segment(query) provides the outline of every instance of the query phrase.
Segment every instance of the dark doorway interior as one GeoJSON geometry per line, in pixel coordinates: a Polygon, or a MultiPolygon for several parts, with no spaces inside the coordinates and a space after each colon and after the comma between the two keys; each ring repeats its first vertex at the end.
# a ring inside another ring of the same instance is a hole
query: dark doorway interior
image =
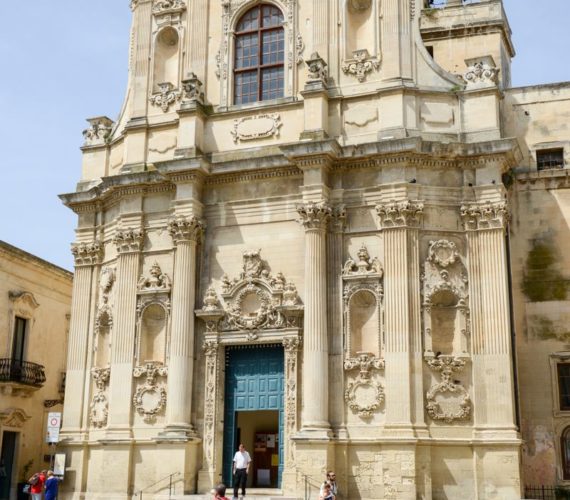
{"type": "Polygon", "coordinates": [[[14,462],[17,438],[17,433],[13,432],[4,431],[2,437],[2,447],[0,455],[0,500],[9,500],[14,469],[14,462]]]}

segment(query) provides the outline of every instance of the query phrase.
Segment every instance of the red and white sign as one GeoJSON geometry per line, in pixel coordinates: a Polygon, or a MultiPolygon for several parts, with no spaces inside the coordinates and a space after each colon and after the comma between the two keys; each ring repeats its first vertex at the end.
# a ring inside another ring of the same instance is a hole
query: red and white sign
{"type": "Polygon", "coordinates": [[[59,442],[59,433],[61,425],[61,418],[62,414],[59,412],[48,412],[47,426],[47,430],[46,443],[55,443],[59,442]]]}

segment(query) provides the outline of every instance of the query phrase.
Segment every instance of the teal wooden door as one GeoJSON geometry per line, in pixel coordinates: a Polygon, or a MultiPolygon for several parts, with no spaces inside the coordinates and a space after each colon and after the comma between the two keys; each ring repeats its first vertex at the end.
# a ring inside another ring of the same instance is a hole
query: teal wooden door
{"type": "Polygon", "coordinates": [[[230,485],[232,481],[232,460],[238,446],[236,431],[236,412],[267,410],[277,410],[279,414],[279,488],[281,484],[283,462],[284,392],[284,351],[282,347],[269,346],[252,348],[232,347],[226,348],[225,407],[224,414],[223,477],[226,484],[230,485]]]}

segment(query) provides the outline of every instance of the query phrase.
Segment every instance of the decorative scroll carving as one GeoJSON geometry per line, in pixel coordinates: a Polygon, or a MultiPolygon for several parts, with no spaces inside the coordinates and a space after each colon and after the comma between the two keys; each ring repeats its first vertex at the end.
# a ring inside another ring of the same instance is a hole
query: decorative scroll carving
{"type": "Polygon", "coordinates": [[[384,273],[382,265],[378,259],[378,258],[371,259],[368,251],[365,245],[363,243],[357,254],[358,258],[358,263],[349,257],[344,266],[343,271],[343,276],[374,274],[382,278],[384,273]]]}
{"type": "Polygon", "coordinates": [[[137,389],[133,398],[133,403],[136,410],[146,423],[153,423],[158,415],[164,408],[166,404],[167,396],[166,390],[163,386],[158,384],[156,379],[159,377],[166,377],[168,373],[168,369],[162,363],[156,362],[148,362],[141,366],[136,366],[133,371],[133,376],[137,378],[145,376],[145,383],[137,389]]]}
{"type": "Polygon", "coordinates": [[[199,79],[195,73],[190,72],[186,79],[182,80],[183,99],[189,101],[194,101],[198,102],[203,103],[204,99],[203,84],[199,79]]]}
{"type": "Polygon", "coordinates": [[[203,308],[195,313],[206,322],[208,331],[213,331],[217,329],[224,331],[247,331],[248,339],[252,341],[258,338],[257,331],[267,329],[280,329],[298,326],[300,312],[302,308],[295,285],[287,281],[281,272],[273,277],[261,257],[260,250],[243,252],[243,267],[239,277],[232,281],[226,275],[222,279],[222,297],[225,303],[221,304],[215,291],[211,286],[207,291],[203,308]]]}
{"type": "Polygon", "coordinates": [[[367,49],[361,49],[353,51],[353,58],[346,60],[342,63],[342,69],[345,74],[349,74],[355,76],[360,83],[364,82],[368,73],[372,72],[374,70],[378,70],[380,66],[380,61],[376,58],[371,58],[367,49]]]}
{"type": "Polygon", "coordinates": [[[452,379],[452,375],[462,371],[466,364],[464,360],[451,356],[439,356],[427,360],[428,364],[433,371],[440,372],[442,381],[438,384],[432,386],[426,394],[427,403],[426,408],[429,415],[433,420],[440,421],[450,424],[456,421],[469,419],[471,412],[471,401],[468,393],[464,387],[452,379]],[[442,394],[446,396],[445,401],[436,399],[438,394],[442,394]],[[457,396],[455,403],[449,402],[450,396],[457,396]]]}
{"type": "Polygon", "coordinates": [[[168,225],[168,231],[175,243],[178,243],[184,241],[192,241],[199,242],[205,229],[205,225],[201,220],[194,216],[185,217],[183,216],[176,216],[169,220],[168,225]]]}
{"type": "Polygon", "coordinates": [[[182,0],[156,0],[153,6],[153,14],[165,14],[175,12],[180,12],[186,10],[186,3],[182,0]]]}
{"type": "Polygon", "coordinates": [[[90,407],[90,421],[92,425],[97,428],[101,428],[107,425],[108,413],[108,400],[106,394],[106,390],[110,376],[110,368],[106,367],[104,368],[93,368],[91,371],[92,377],[95,383],[97,390],[93,397],[90,407]]]}
{"type": "Polygon", "coordinates": [[[86,266],[91,266],[99,263],[101,259],[103,250],[101,242],[97,240],[89,243],[78,243],[72,245],[71,250],[75,260],[75,267],[86,266]]]}
{"type": "Polygon", "coordinates": [[[332,210],[330,206],[323,202],[315,203],[317,202],[307,202],[309,203],[297,206],[297,211],[300,217],[301,218],[297,221],[305,227],[305,230],[325,230],[327,226],[328,222],[332,215],[332,210]]]}
{"type": "Polygon", "coordinates": [[[173,84],[169,82],[164,82],[158,84],[160,91],[151,95],[149,99],[150,103],[154,106],[160,107],[165,114],[173,104],[181,99],[182,94],[179,90],[175,88],[173,84]]]}
{"type": "Polygon", "coordinates": [[[311,56],[306,62],[308,69],[307,83],[309,84],[320,83],[326,87],[328,76],[327,64],[321,56],[316,52],[311,55],[311,56]]]}
{"type": "Polygon", "coordinates": [[[83,131],[83,135],[85,140],[84,146],[94,146],[103,145],[106,143],[107,139],[111,133],[114,122],[107,117],[103,116],[101,117],[90,118],[86,120],[89,124],[89,128],[83,131]]]}
{"type": "Polygon", "coordinates": [[[424,202],[407,200],[399,202],[394,201],[377,205],[376,208],[377,214],[380,219],[382,229],[402,227],[416,227],[420,225],[423,214],[424,202]]]}
{"type": "Polygon", "coordinates": [[[279,137],[280,129],[282,127],[281,116],[277,113],[273,113],[269,114],[265,113],[260,115],[244,117],[234,120],[234,124],[231,133],[234,143],[244,142],[273,137],[279,137]]]}
{"type": "Polygon", "coordinates": [[[465,231],[476,230],[504,229],[508,223],[509,215],[506,202],[500,202],[490,203],[466,204],[461,206],[461,215],[465,231]]]}
{"type": "Polygon", "coordinates": [[[105,326],[111,329],[113,324],[113,315],[110,298],[116,278],[115,269],[107,266],[102,269],[99,280],[99,301],[95,317],[93,345],[94,352],[99,349],[99,336],[103,327],[105,326]]]}
{"type": "Polygon", "coordinates": [[[141,275],[137,287],[138,291],[141,292],[169,291],[171,287],[171,281],[167,274],[162,273],[159,263],[155,262],[149,272],[150,276],[148,277],[141,275]]]}
{"type": "Polygon", "coordinates": [[[144,238],[144,231],[139,228],[131,228],[127,229],[118,229],[113,239],[113,243],[117,246],[117,250],[119,253],[138,252],[142,249],[144,238]]]}
{"type": "Polygon", "coordinates": [[[379,359],[371,353],[360,352],[356,358],[346,358],[344,362],[344,367],[345,371],[351,371],[357,368],[359,369],[359,377],[363,380],[369,380],[371,375],[371,370],[383,370],[385,366],[385,363],[384,359],[379,359]]]}
{"type": "Polygon", "coordinates": [[[219,346],[217,341],[210,340],[203,343],[203,348],[206,358],[205,374],[204,417],[204,442],[203,469],[209,471],[215,470],[215,434],[216,408],[218,381],[218,354],[219,346]]]}
{"type": "Polygon", "coordinates": [[[379,383],[368,378],[363,378],[359,376],[355,381],[349,383],[345,391],[345,400],[350,409],[357,414],[363,419],[370,419],[379,408],[384,400],[384,389],[379,383]]]}
{"type": "MultiPolygon", "coordinates": [[[[293,436],[297,429],[297,402],[298,398],[297,391],[297,378],[298,352],[301,347],[301,338],[295,337],[282,339],[285,352],[285,400],[286,432],[288,436],[293,436]]],[[[285,465],[288,467],[294,466],[295,460],[294,446],[291,439],[287,439],[285,443],[285,465]]]]}
{"type": "Polygon", "coordinates": [[[486,62],[481,61],[475,63],[467,68],[466,72],[461,76],[466,83],[468,88],[478,86],[497,85],[500,69],[493,66],[486,62]]]}
{"type": "Polygon", "coordinates": [[[25,422],[31,418],[24,410],[17,408],[9,408],[0,412],[0,421],[3,427],[16,428],[23,428],[25,422]]]}
{"type": "Polygon", "coordinates": [[[303,40],[302,36],[299,32],[296,38],[296,42],[295,46],[296,50],[296,60],[297,64],[302,64],[304,61],[303,55],[305,48],[305,44],[303,40]]]}

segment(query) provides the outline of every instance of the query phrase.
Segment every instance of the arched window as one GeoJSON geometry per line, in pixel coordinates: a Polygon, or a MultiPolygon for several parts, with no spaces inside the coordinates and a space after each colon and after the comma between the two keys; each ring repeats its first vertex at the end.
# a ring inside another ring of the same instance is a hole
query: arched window
{"type": "Polygon", "coordinates": [[[285,53],[284,18],[282,12],[276,7],[265,4],[260,4],[247,11],[238,22],[235,33],[234,88],[234,104],[244,104],[283,97],[284,91],[284,67],[285,53]]]}
{"type": "Polygon", "coordinates": [[[570,427],[567,427],[563,432],[561,438],[562,467],[563,477],[564,480],[570,480],[570,427]]]}

